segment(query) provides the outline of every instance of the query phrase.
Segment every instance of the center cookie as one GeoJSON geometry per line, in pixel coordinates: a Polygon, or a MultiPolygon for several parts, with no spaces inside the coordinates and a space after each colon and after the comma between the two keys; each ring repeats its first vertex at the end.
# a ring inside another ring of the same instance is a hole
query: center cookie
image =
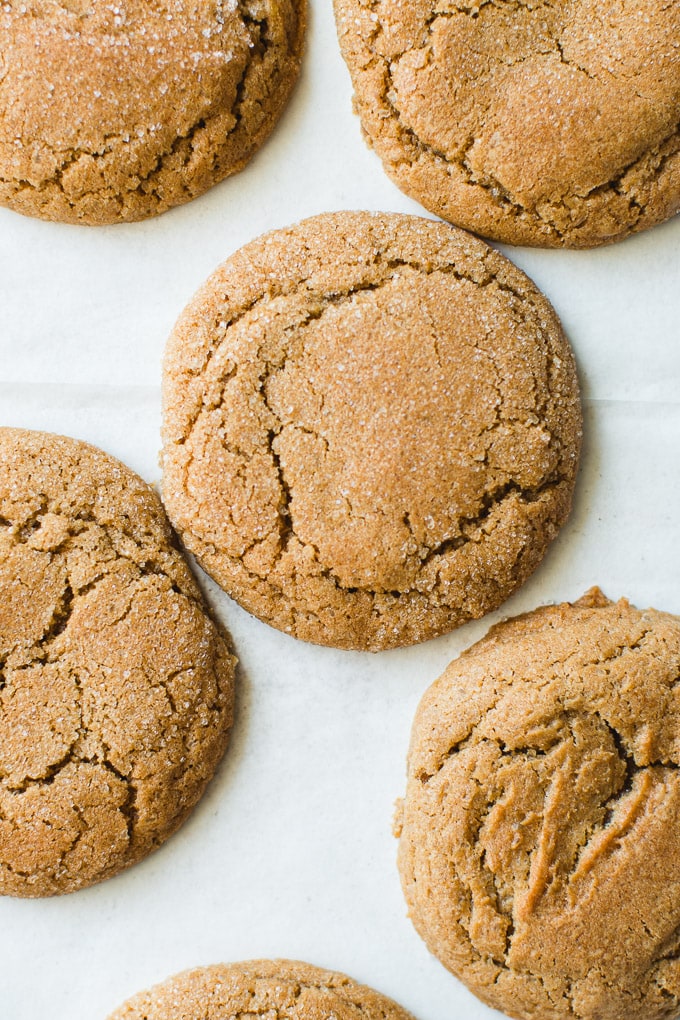
{"type": "Polygon", "coordinates": [[[587,247],[613,241],[669,218],[680,208],[680,11],[677,3],[658,0],[603,0],[597,4],[560,0],[462,3],[458,0],[334,0],[340,43],[354,83],[356,108],[366,134],[395,182],[432,212],[479,234],[510,243],[546,246],[587,247]]]}
{"type": "Polygon", "coordinates": [[[446,226],[406,216],[339,213],[317,217],[248,244],[213,275],[182,316],[167,346],[164,380],[164,498],[172,520],[205,569],[250,612],[299,638],[345,648],[380,649],[429,639],[498,606],[535,568],[569,511],[579,451],[581,420],[573,356],[549,304],[521,272],[478,240],[446,226]]]}

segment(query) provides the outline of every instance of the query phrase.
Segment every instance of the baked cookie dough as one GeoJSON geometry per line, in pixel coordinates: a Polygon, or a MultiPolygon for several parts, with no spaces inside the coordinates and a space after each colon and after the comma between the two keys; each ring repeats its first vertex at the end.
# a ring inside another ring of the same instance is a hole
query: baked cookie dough
{"type": "Polygon", "coordinates": [[[0,894],[40,896],[73,891],[110,876],[146,856],[175,831],[201,795],[225,749],[232,718],[234,664],[226,638],[210,618],[195,581],[175,544],[161,505],[152,490],[120,462],[83,442],[48,434],[0,428],[0,894]]]}
{"type": "Polygon", "coordinates": [[[396,184],[435,214],[485,236],[512,244],[584,248],[611,242],[666,220],[680,209],[680,6],[661,0],[604,0],[596,5],[568,0],[462,3],[457,0],[334,0],[340,44],[354,83],[355,103],[366,137],[396,184]]]}
{"type": "Polygon", "coordinates": [[[552,309],[525,275],[477,239],[444,224],[402,215],[339,212],[319,216],[251,242],[215,272],[182,315],[168,343],[164,369],[164,499],[171,519],[205,570],[248,611],[298,638],[339,647],[375,650],[418,642],[451,629],[498,606],[532,572],[568,514],[579,453],[581,418],[573,356],[552,309]]]}
{"type": "Polygon", "coordinates": [[[109,1020],[178,1020],[179,1016],[184,1020],[236,1020],[240,1017],[289,1020],[413,1020],[412,1016],[394,1002],[370,988],[356,983],[343,974],[323,970],[301,962],[282,960],[261,960],[231,965],[218,965],[185,972],[130,1000],[111,1015],[109,1020]]]}
{"type": "Polygon", "coordinates": [[[143,219],[199,196],[217,182],[243,168],[268,135],[285,104],[298,73],[303,40],[305,0],[134,0],[34,0],[20,3],[12,0],[0,5],[0,203],[27,215],[74,223],[100,224],[143,219]]]}
{"type": "Polygon", "coordinates": [[[595,588],[577,603],[546,607],[500,624],[453,663],[423,697],[415,718],[409,756],[407,792],[400,819],[399,867],[411,918],[431,951],[483,1001],[513,1016],[538,1020],[658,1020],[678,1017],[680,1007],[680,618],[654,610],[638,611],[624,599],[613,605],[595,588]]]}

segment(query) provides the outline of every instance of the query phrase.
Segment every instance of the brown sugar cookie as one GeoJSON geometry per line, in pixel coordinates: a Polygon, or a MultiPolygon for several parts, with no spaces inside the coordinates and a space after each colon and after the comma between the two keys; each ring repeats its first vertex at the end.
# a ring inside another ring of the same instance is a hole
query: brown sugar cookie
{"type": "Polygon", "coordinates": [[[498,606],[532,572],[569,512],[580,443],[581,418],[573,356],[552,309],[525,275],[479,240],[441,223],[392,214],[340,213],[319,216],[251,242],[220,267],[185,310],[168,342],[164,371],[164,499],[172,521],[205,570],[252,614],[302,639],[338,647],[374,650],[418,642],[451,629],[498,606]]]}
{"type": "Polygon", "coordinates": [[[345,975],[320,969],[302,962],[283,960],[260,960],[230,965],[219,965],[187,971],[131,999],[110,1016],[108,1020],[180,1020],[233,1020],[241,1017],[289,1020],[413,1020],[410,1014],[391,1000],[368,987],[358,984],[345,975]]]}
{"type": "Polygon", "coordinates": [[[664,221],[680,209],[680,5],[662,0],[604,0],[596,5],[565,0],[538,0],[532,3],[445,0],[334,0],[339,38],[355,89],[355,106],[367,138],[395,183],[429,210],[458,225],[491,238],[513,244],[584,248],[611,242],[664,221]]]}
{"type": "Polygon", "coordinates": [[[678,1017],[680,1005],[680,618],[654,610],[638,611],[624,599],[613,605],[595,588],[576,603],[545,607],[498,625],[450,666],[422,698],[412,732],[406,797],[401,809],[399,867],[411,918],[431,951],[481,999],[515,1017],[555,1020],[561,1017],[588,1020],[658,1020],[678,1017]]]}
{"type": "Polygon", "coordinates": [[[140,0],[35,0],[19,3],[13,1],[0,5],[0,203],[24,214],[75,223],[100,224],[143,219],[199,196],[217,182],[243,168],[271,131],[286,102],[299,70],[304,28],[304,0],[164,0],[158,4],[140,0]]]}
{"type": "Polygon", "coordinates": [[[83,442],[44,433],[0,428],[0,894],[38,896],[69,892],[106,878],[146,856],[176,830],[199,798],[225,750],[232,718],[234,660],[226,639],[209,616],[199,590],[173,538],[159,500],[149,487],[120,462],[83,442]]]}

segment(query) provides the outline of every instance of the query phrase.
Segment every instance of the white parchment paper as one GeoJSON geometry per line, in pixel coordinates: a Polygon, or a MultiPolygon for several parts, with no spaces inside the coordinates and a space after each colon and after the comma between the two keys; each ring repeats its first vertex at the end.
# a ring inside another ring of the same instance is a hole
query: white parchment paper
{"type": "MultiPolygon", "coordinates": [[[[373,655],[321,649],[295,641],[249,617],[205,579],[205,591],[231,631],[240,660],[238,717],[230,750],[207,794],[181,832],[147,861],[97,888],[41,902],[0,899],[0,1020],[102,1020],[125,997],[183,968],[213,962],[279,955],[340,969],[394,997],[422,1020],[474,1020],[493,1016],[429,955],[405,916],[390,830],[394,799],[403,793],[405,757],[413,712],[422,693],[448,662],[498,619],[546,602],[575,598],[596,582],[610,595],[680,613],[680,218],[616,246],[591,252],[506,251],[552,299],[576,351],[585,401],[586,440],[574,514],[537,573],[499,613],[420,647],[373,655]]],[[[377,158],[365,147],[351,105],[349,77],[339,54],[329,0],[311,0],[308,45],[302,80],[274,136],[246,170],[190,205],[143,224],[95,229],[40,223],[0,209],[0,423],[70,434],[101,446],[153,482],[159,476],[160,357],[173,322],[202,279],[239,246],[262,232],[319,212],[350,207],[423,213],[388,181],[377,158]]]]}

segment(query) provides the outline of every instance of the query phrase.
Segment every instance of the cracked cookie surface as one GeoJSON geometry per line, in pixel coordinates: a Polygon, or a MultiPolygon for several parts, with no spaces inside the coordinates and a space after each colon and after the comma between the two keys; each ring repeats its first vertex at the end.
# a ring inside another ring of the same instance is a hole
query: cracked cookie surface
{"type": "Polygon", "coordinates": [[[391,1000],[368,987],[358,984],[343,974],[324,970],[299,961],[277,960],[259,960],[229,965],[217,965],[188,971],[134,997],[112,1014],[108,1020],[175,1020],[181,1014],[182,1020],[234,1020],[238,1017],[263,1018],[267,1020],[326,1020],[332,1016],[336,1020],[414,1020],[410,1014],[391,1000]]]}
{"type": "Polygon", "coordinates": [[[339,213],[319,216],[251,242],[219,268],[186,309],[169,341],[164,364],[163,496],[171,519],[205,570],[248,611],[301,639],[342,647],[375,650],[429,639],[498,606],[536,566],[569,511],[579,451],[581,418],[573,356],[552,309],[526,276],[480,241],[448,226],[413,217],[387,214],[339,213]]]}
{"type": "Polygon", "coordinates": [[[176,830],[201,795],[225,749],[232,720],[234,665],[227,640],[210,618],[197,585],[177,547],[158,499],[149,487],[120,462],[83,442],[48,434],[0,428],[0,894],[39,896],[73,891],[110,876],[147,855],[176,830]]]}
{"type": "Polygon", "coordinates": [[[507,243],[553,247],[589,247],[613,241],[668,219],[680,209],[680,4],[663,0],[608,0],[595,6],[571,0],[482,0],[474,4],[449,0],[334,0],[339,40],[353,80],[356,108],[367,138],[396,184],[434,213],[474,232],[507,243]]]}
{"type": "Polygon", "coordinates": [[[11,0],[0,7],[0,202],[21,213],[52,220],[96,224],[143,219],[188,201],[245,165],[266,138],[282,110],[298,74],[304,33],[304,0],[121,0],[113,5],[100,0],[11,0]]]}
{"type": "Polygon", "coordinates": [[[680,885],[677,872],[680,837],[680,618],[653,610],[639,611],[623,600],[613,605],[595,588],[577,603],[546,607],[501,624],[449,666],[421,700],[412,731],[406,797],[398,813],[399,867],[411,919],[431,951],[483,1001],[516,1017],[550,1020],[567,1017],[595,1020],[660,1020],[680,1013],[680,885]]]}

